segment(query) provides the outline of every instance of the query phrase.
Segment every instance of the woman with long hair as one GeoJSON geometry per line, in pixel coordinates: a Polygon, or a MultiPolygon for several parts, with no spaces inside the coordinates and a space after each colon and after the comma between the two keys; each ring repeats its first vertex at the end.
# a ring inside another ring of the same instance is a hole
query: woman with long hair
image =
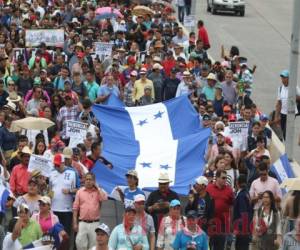
{"type": "Polygon", "coordinates": [[[46,150],[46,145],[44,141],[42,140],[41,140],[37,142],[34,149],[34,154],[39,155],[43,155],[46,150]]]}
{"type": "Polygon", "coordinates": [[[260,208],[255,212],[254,216],[253,231],[254,241],[258,250],[273,250],[278,249],[282,242],[281,221],[280,214],[276,207],[276,204],[274,196],[272,192],[268,190],[262,193],[262,204],[260,208]]]}
{"type": "Polygon", "coordinates": [[[54,94],[51,99],[51,105],[52,117],[55,118],[56,118],[57,115],[60,109],[64,104],[63,100],[61,96],[57,94],[54,94]]]}
{"type": "Polygon", "coordinates": [[[233,154],[229,151],[225,151],[224,155],[225,165],[225,170],[227,173],[227,184],[233,188],[235,188],[236,182],[237,179],[239,175],[239,171],[237,168],[233,154]]]}

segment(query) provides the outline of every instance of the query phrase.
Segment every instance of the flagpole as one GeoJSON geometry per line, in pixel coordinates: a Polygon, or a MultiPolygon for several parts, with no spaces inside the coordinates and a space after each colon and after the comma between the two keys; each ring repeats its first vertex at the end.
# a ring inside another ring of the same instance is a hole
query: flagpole
{"type": "Polygon", "coordinates": [[[290,60],[289,69],[290,73],[289,77],[288,94],[288,109],[286,125],[286,139],[285,146],[286,152],[290,161],[294,160],[294,155],[293,148],[295,133],[295,113],[296,99],[297,77],[298,60],[299,50],[299,43],[300,21],[300,17],[299,13],[300,7],[300,0],[294,0],[293,8],[292,31],[291,37],[290,60]]]}

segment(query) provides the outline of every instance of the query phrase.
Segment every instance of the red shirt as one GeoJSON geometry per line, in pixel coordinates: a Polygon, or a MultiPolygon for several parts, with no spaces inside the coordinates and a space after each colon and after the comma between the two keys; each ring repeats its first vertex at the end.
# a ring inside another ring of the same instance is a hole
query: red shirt
{"type": "Polygon", "coordinates": [[[171,60],[166,60],[162,62],[162,65],[164,69],[167,76],[169,77],[170,75],[171,69],[175,67],[176,63],[177,62],[173,59],[171,60]]]}
{"type": "Polygon", "coordinates": [[[91,170],[94,165],[94,162],[89,159],[85,156],[81,161],[82,164],[86,166],[89,171],[91,170]]]}
{"type": "Polygon", "coordinates": [[[222,188],[220,188],[215,184],[210,183],[207,187],[206,190],[214,200],[215,205],[215,209],[214,218],[222,219],[220,220],[223,222],[227,215],[229,219],[229,212],[231,207],[232,207],[234,200],[234,194],[232,188],[228,186],[227,185],[222,188]]]}
{"type": "Polygon", "coordinates": [[[198,33],[198,39],[201,39],[203,42],[204,47],[207,46],[211,47],[210,46],[209,40],[208,35],[208,34],[205,27],[203,27],[203,26],[199,28],[198,33]]]}
{"type": "Polygon", "coordinates": [[[28,182],[30,175],[28,171],[28,168],[22,164],[19,164],[14,167],[13,168],[10,178],[10,187],[12,192],[17,195],[17,196],[28,192],[28,182]]]}

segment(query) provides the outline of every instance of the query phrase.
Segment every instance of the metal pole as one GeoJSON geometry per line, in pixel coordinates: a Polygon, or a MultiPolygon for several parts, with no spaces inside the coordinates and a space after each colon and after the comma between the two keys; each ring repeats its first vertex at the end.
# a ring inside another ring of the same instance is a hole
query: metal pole
{"type": "Polygon", "coordinates": [[[293,147],[294,140],[295,134],[295,113],[296,99],[297,77],[298,62],[299,48],[299,44],[300,22],[300,17],[299,13],[300,7],[300,0],[294,0],[293,9],[292,30],[291,39],[290,62],[289,69],[290,73],[289,80],[288,103],[287,125],[286,128],[286,143],[285,141],[286,152],[290,160],[294,160],[293,147]]]}

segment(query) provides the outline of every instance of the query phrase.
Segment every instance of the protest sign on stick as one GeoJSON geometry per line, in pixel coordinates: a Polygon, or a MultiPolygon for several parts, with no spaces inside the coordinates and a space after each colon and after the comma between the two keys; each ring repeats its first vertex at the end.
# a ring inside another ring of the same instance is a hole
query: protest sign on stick
{"type": "Polygon", "coordinates": [[[83,142],[86,137],[88,126],[87,124],[81,122],[73,121],[67,121],[66,135],[70,138],[69,147],[76,147],[78,143],[83,143],[83,142]]]}

